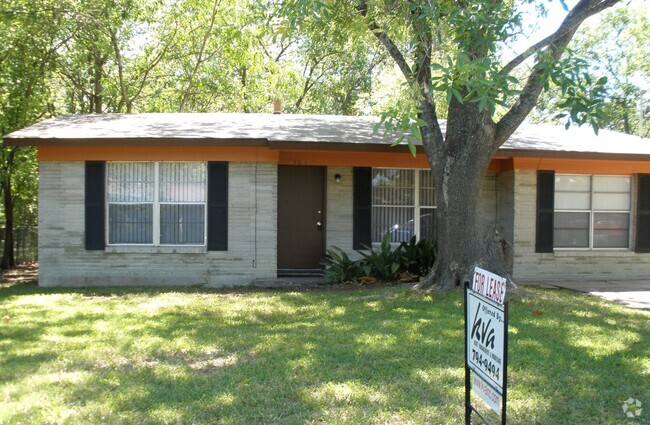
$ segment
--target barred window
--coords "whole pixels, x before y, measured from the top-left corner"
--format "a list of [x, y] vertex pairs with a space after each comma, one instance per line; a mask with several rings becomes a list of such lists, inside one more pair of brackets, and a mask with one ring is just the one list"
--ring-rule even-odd
[[107, 167], [107, 239], [109, 245], [205, 245], [206, 235], [206, 208], [207, 176], [206, 163], [200, 162], [108, 162]]
[[419, 239], [433, 239], [435, 229], [435, 189], [431, 170], [393, 169], [377, 168], [372, 171], [372, 243], [381, 242], [386, 233], [390, 233], [391, 242], [396, 243], [410, 240], [414, 235]]

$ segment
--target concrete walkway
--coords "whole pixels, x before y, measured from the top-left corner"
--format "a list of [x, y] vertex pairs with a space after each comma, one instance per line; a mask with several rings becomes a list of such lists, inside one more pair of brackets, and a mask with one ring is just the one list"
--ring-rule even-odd
[[632, 308], [650, 311], [650, 280], [626, 280], [622, 281], [572, 281], [550, 282], [541, 282], [536, 284], [542, 286], [563, 288], [591, 294], [612, 301], [620, 303]]

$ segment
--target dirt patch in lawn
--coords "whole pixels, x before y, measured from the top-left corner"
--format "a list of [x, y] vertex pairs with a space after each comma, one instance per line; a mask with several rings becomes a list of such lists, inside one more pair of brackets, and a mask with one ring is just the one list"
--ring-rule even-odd
[[38, 263], [26, 263], [24, 264], [20, 264], [8, 270], [4, 270], [0, 272], [0, 284], [11, 286], [21, 284], [37, 283], [38, 279]]

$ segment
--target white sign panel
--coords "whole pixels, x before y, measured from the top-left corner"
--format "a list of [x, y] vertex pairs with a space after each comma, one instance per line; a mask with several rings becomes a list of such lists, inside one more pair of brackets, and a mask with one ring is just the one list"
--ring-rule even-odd
[[503, 394], [504, 372], [505, 361], [504, 356], [505, 315], [504, 306], [468, 289], [467, 294], [467, 358], [468, 365], [474, 372], [478, 374], [499, 394]]
[[482, 295], [500, 304], [504, 303], [506, 292], [506, 278], [502, 277], [478, 267], [475, 267], [474, 275], [472, 285], [472, 289]]
[[472, 374], [472, 389], [480, 398], [484, 400], [487, 405], [495, 412], [499, 415], [501, 412], [501, 404], [502, 402], [500, 394], [498, 393], [481, 378], [476, 374]]

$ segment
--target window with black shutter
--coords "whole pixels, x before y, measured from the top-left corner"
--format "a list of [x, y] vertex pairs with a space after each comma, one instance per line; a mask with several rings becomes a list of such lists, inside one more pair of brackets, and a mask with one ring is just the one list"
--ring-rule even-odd
[[90, 161], [85, 163], [85, 250], [105, 250], [105, 245], [105, 162], [101, 161]]
[[636, 243], [636, 247], [635, 251], [641, 253], [646, 253], [650, 252], [650, 174], [639, 174], [637, 181], [638, 192], [637, 197], [637, 210]]
[[553, 252], [554, 214], [554, 202], [555, 192], [554, 188], [555, 182], [555, 175], [554, 171], [547, 171], [541, 170], [537, 172], [537, 200], [536, 213], [536, 237], [535, 252]]
[[228, 248], [228, 162], [208, 162], [208, 236], [207, 249], [211, 251], [226, 251]]
[[365, 245], [370, 245], [372, 241], [371, 228], [372, 194], [372, 169], [368, 167], [355, 167], [353, 170], [353, 249], [363, 249]]

